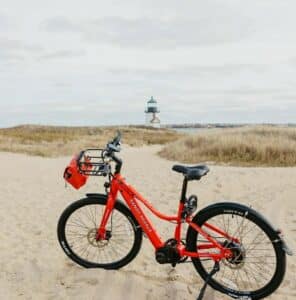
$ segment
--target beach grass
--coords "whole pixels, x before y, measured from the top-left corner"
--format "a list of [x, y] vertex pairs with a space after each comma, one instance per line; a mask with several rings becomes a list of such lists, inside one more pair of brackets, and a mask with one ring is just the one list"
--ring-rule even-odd
[[231, 129], [214, 129], [201, 131], [197, 134], [184, 137], [172, 143], [167, 144], [158, 154], [162, 157], [171, 160], [185, 163], [194, 164], [202, 162], [211, 162], [220, 164], [224, 164], [246, 166], [296, 166], [296, 128], [276, 126], [248, 126], [246, 127]]
[[86, 148], [97, 148], [104, 147], [116, 134], [118, 130], [122, 133], [122, 142], [132, 146], [137, 146], [159, 144], [163, 144], [174, 141], [183, 135], [172, 130], [148, 128], [143, 126], [121, 126], [99, 127], [70, 127], [50, 126], [28, 125], [15, 126], [17, 127], [0, 129], [0, 151], [20, 153], [48, 157], [54, 157], [66, 155], [70, 155]]
[[209, 129], [201, 130], [196, 134], [185, 135], [172, 130], [148, 128], [143, 126], [119, 126], [97, 127], [66, 127], [54, 126], [22, 125], [16, 127], [0, 129], [0, 151], [21, 153], [46, 157], [54, 157], [70, 155], [86, 148], [95, 148], [104, 147], [115, 135], [117, 131], [121, 131], [123, 144], [132, 146], [155, 145], [164, 145], [158, 154], [163, 158], [184, 163], [193, 164], [204, 162], [244, 166], [296, 166], [296, 129], [285, 126], [248, 126], [237, 128]]

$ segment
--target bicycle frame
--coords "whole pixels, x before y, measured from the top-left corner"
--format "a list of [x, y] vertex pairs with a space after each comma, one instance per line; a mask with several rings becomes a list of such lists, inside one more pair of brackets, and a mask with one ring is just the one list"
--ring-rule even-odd
[[[164, 246], [165, 244], [150, 221], [144, 213], [138, 202], [139, 201], [145, 205], [154, 215], [163, 220], [171, 222], [176, 222], [174, 237], [177, 242], [177, 247], [180, 257], [211, 258], [215, 261], [219, 261], [224, 258], [228, 258], [232, 256], [232, 254], [230, 250], [224, 247], [196, 224], [192, 222], [192, 218], [190, 217], [183, 219], [182, 214], [184, 207], [184, 203], [180, 202], [177, 215], [173, 216], [170, 216], [163, 214], [157, 210], [131, 186], [127, 184], [124, 178], [118, 173], [113, 176], [106, 206], [99, 228], [97, 230], [97, 239], [104, 239], [106, 232], [106, 225], [114, 207], [117, 197], [119, 191], [144, 232], [151, 242], [156, 250]], [[199, 245], [196, 252], [188, 252], [181, 240], [181, 230], [183, 222], [185, 222], [205, 238], [209, 242]], [[205, 223], [204, 226], [217, 233], [223, 236], [227, 239], [238, 243], [239, 240], [228, 235], [227, 233], [213, 225]], [[198, 250], [208, 250], [211, 249], [215, 249], [220, 250], [213, 252], [201, 252]]]

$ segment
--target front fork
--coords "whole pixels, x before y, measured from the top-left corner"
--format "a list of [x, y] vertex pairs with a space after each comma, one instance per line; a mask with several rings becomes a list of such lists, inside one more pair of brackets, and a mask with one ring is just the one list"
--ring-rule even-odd
[[114, 179], [113, 179], [111, 183], [111, 187], [109, 192], [108, 194], [106, 206], [103, 214], [101, 222], [97, 230], [96, 236], [96, 240], [98, 241], [107, 239], [106, 230], [106, 226], [114, 208], [117, 197], [118, 191], [118, 189], [116, 185], [112, 183]]

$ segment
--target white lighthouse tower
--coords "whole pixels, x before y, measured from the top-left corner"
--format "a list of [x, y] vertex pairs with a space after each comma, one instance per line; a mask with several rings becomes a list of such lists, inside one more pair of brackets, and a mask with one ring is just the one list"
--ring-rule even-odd
[[160, 128], [160, 120], [158, 116], [159, 112], [157, 105], [157, 101], [151, 95], [151, 99], [147, 102], [146, 111], [145, 109], [146, 121], [146, 126], [154, 127], [156, 128]]

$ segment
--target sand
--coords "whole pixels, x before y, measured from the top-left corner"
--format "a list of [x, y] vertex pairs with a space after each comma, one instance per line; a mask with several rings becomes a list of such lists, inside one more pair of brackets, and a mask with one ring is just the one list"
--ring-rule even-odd
[[[69, 186], [65, 189], [62, 173], [70, 157], [57, 158], [53, 159], [49, 158], [31, 157], [19, 154], [0, 153], [1, 170], [0, 177], [1, 187], [0, 192], [1, 199], [0, 218], [1, 222], [0, 241], [0, 299], [101, 299], [131, 299], [194, 299], [202, 285], [202, 281], [191, 264], [178, 265], [175, 270], [169, 265], [159, 265], [154, 258], [154, 251], [148, 240], [144, 239], [143, 246], [137, 258], [127, 266], [118, 271], [94, 270], [84, 269], [71, 262], [61, 250], [56, 237], [56, 227], [58, 219], [65, 207], [75, 200], [82, 198], [86, 192], [102, 192], [103, 178], [92, 178], [86, 186], [77, 192]], [[190, 183], [188, 192], [197, 194], [199, 198], [199, 209], [217, 201], [230, 200], [247, 204], [264, 213], [273, 223], [284, 230], [287, 240], [292, 248], [296, 249], [296, 168], [250, 168], [210, 166], [211, 172], [199, 182]], [[181, 176], [171, 171], [173, 163], [160, 158], [155, 154], [159, 146], [136, 148], [125, 147], [121, 154], [124, 160], [123, 172], [128, 182], [132, 184], [160, 210], [167, 213], [175, 213], [179, 198], [181, 183]], [[275, 294], [268, 299], [289, 300], [296, 299], [296, 257], [288, 257], [287, 273], [284, 282]], [[172, 225], [151, 219], [166, 239], [172, 237], [173, 229]], [[205, 299], [228, 299], [221, 294], [209, 289]]]

